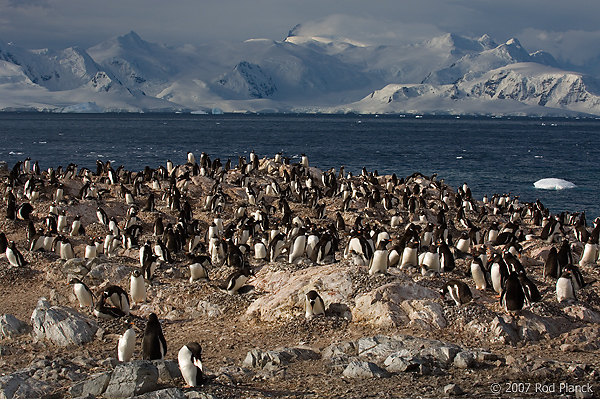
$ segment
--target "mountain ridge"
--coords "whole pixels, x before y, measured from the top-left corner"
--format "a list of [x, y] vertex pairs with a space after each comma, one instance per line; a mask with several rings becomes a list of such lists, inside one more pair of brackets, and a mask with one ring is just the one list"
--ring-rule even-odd
[[[296, 36], [294, 28], [284, 40], [252, 39], [241, 42], [216, 42], [199, 45], [171, 46], [144, 41], [134, 30], [84, 50], [76, 47], [59, 50], [30, 50], [0, 41], [0, 111], [22, 110], [56, 112], [85, 112], [86, 108], [106, 112], [208, 112], [216, 108], [229, 112], [416, 113], [480, 115], [552, 115], [561, 116], [600, 115], [597, 79], [588, 75], [561, 69], [559, 63], [551, 54], [541, 50], [529, 54], [515, 37], [499, 45], [488, 34], [472, 39], [451, 33], [410, 45], [368, 45], [339, 39]], [[503, 80], [501, 92], [489, 94], [497, 79]], [[509, 87], [507, 76], [521, 83]]]

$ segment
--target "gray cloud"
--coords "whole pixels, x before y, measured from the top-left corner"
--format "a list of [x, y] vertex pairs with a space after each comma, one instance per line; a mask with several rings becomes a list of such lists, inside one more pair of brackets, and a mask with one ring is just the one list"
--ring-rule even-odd
[[301, 34], [319, 34], [329, 36], [341, 36], [372, 44], [402, 44], [419, 41], [449, 32], [477, 38], [486, 33], [499, 42], [515, 37], [519, 38], [528, 51], [545, 50], [573, 63], [582, 63], [600, 47], [597, 18], [600, 13], [600, 3], [587, 0], [529, 0], [525, 2], [521, 0], [408, 0], [400, 2], [389, 0], [375, 0], [368, 2], [361, 0], [252, 0], [177, 0], [169, 2], [162, 0], [105, 0], [93, 3], [79, 0], [0, 0], [0, 40], [7, 41], [29, 48], [80, 46], [86, 48], [118, 35], [134, 30], [145, 40], [173, 45], [194, 44], [221, 39], [239, 41], [253, 38], [284, 39], [290, 29], [301, 23]]

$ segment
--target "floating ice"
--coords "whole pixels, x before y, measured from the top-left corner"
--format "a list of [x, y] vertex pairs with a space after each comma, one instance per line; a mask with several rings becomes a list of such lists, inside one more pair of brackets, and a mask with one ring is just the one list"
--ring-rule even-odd
[[562, 179], [554, 178], [546, 178], [537, 181], [533, 184], [538, 189], [555, 190], [559, 190], [573, 188], [577, 186], [573, 183]]

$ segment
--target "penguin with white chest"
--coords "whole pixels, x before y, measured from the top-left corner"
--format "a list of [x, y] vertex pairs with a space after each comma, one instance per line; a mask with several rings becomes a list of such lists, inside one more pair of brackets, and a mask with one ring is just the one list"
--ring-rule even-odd
[[566, 301], [576, 301], [576, 290], [573, 283], [571, 270], [566, 270], [557, 281], [556, 286], [556, 298], [559, 303]]
[[183, 346], [178, 353], [178, 362], [181, 373], [188, 387], [194, 387], [200, 385], [204, 382], [203, 368], [201, 356], [202, 352], [201, 346], [196, 342], [192, 342]]
[[118, 341], [117, 350], [118, 356], [118, 360], [122, 362], [128, 362], [132, 360], [135, 347], [135, 340], [136, 336], [134, 328], [131, 322], [127, 321], [123, 333], [120, 337]]
[[6, 250], [5, 254], [10, 264], [15, 267], [21, 267], [26, 265], [27, 263], [24, 258], [20, 251], [16, 247], [15, 241], [10, 241]]
[[102, 291], [108, 301], [115, 307], [119, 309], [127, 316], [130, 312], [130, 302], [129, 297], [126, 291], [122, 288], [118, 286], [112, 285], [107, 287]]
[[142, 343], [142, 356], [143, 360], [162, 360], [167, 352], [167, 343], [163, 333], [161, 325], [156, 314], [152, 313], [148, 316], [148, 321], [144, 333]]
[[238, 292], [240, 288], [244, 285], [253, 273], [250, 268], [245, 268], [231, 274], [228, 278], [226, 284], [226, 291], [231, 295], [232, 295]]
[[204, 279], [208, 280], [208, 267], [212, 266], [210, 258], [205, 255], [202, 255], [193, 257], [191, 264], [189, 265], [190, 275], [190, 283], [195, 281]]
[[69, 282], [69, 284], [73, 285], [73, 289], [74, 293], [78, 300], [81, 308], [88, 307], [93, 307], [93, 294], [91, 290], [80, 280], [76, 278], [72, 278]]
[[307, 292], [305, 296], [305, 317], [308, 319], [318, 315], [325, 315], [325, 307], [324, 302], [320, 295], [314, 290], [310, 290], [312, 291]]
[[146, 301], [147, 297], [145, 282], [145, 280], [141, 270], [139, 269], [134, 269], [131, 275], [130, 280], [130, 293], [132, 301], [136, 304], [143, 303]]
[[383, 239], [377, 243], [377, 246], [370, 261], [369, 268], [369, 275], [373, 275], [377, 273], [386, 273], [389, 265], [389, 252], [386, 245], [390, 242], [390, 239]]
[[443, 298], [447, 294], [453, 299], [457, 306], [463, 305], [472, 301], [472, 292], [467, 284], [459, 280], [452, 279], [445, 283], [442, 288], [440, 292]]

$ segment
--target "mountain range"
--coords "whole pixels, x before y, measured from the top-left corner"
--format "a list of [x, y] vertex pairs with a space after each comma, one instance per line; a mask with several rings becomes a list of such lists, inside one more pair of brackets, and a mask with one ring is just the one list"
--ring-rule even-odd
[[83, 112], [183, 112], [206, 113], [227, 112], [366, 113], [460, 115], [600, 116], [600, 81], [594, 76], [566, 70], [551, 54], [541, 51], [528, 53], [515, 38], [499, 44], [487, 35], [475, 39], [449, 34], [419, 43], [400, 46], [372, 46], [349, 40], [298, 36], [294, 28], [283, 41], [255, 39], [238, 42], [213, 42], [200, 45], [171, 46], [144, 41], [134, 32], [108, 40], [86, 50], [76, 47], [59, 50], [31, 50], [0, 41], [0, 111]]

